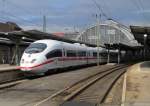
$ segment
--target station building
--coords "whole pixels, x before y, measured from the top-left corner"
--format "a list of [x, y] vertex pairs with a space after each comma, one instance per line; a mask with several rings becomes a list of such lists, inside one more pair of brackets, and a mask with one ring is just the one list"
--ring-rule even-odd
[[130, 29], [130, 28], [127, 27], [121, 24], [111, 20], [109, 20], [103, 23], [104, 24], [99, 24], [92, 26], [88, 28], [79, 35], [76, 39], [77, 40], [97, 45], [98, 40], [101, 46], [104, 46], [106, 44], [117, 44], [121, 43], [125, 45], [131, 46], [135, 47], [133, 46], [140, 46], [140, 45], [134, 37]]
[[[143, 45], [139, 42], [138, 41], [135, 37], [133, 33], [130, 28], [130, 27], [125, 26], [115, 21], [111, 20], [108, 20], [102, 23], [97, 23], [97, 24], [92, 26], [88, 28], [79, 35], [76, 39], [76, 40], [92, 44], [103, 47], [107, 48], [108, 52], [108, 58], [109, 56], [109, 50], [114, 50], [118, 51], [118, 62], [119, 64], [122, 57], [121, 54], [122, 51], [126, 56], [124, 57], [128, 57], [123, 61], [127, 61], [128, 59], [129, 58], [134, 60], [135, 59], [139, 60], [143, 59], [145, 53]], [[109, 58], [108, 61], [109, 63]]]
[[145, 48], [143, 48], [143, 44], [140, 42], [138, 40], [135, 36], [134, 31], [127, 27], [121, 24], [111, 20], [109, 20], [104, 23], [95, 25], [94, 25], [88, 28], [81, 33], [77, 33], [69, 34], [58, 36], [55, 34], [46, 33], [39, 31], [35, 30], [31, 30], [25, 31], [20, 28], [15, 24], [9, 23], [4, 23], [0, 24], [0, 64], [14, 64], [12, 63], [18, 64], [22, 54], [25, 48], [32, 42], [36, 40], [45, 39], [49, 39], [58, 40], [70, 43], [77, 43], [84, 44], [88, 46], [95, 47], [98, 45], [102, 47], [104, 47], [108, 49], [108, 55], [110, 49], [117, 50], [118, 50], [118, 61], [120, 61], [120, 53], [121, 51], [125, 51], [128, 56], [128, 54], [133, 55], [134, 59], [135, 58], [137, 54], [137, 57], [142, 57], [142, 56], [145, 52], [144, 53]]

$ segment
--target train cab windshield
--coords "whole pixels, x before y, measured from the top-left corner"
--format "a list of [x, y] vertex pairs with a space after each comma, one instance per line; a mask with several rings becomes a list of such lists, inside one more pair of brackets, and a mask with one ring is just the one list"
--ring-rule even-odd
[[35, 53], [39, 53], [45, 50], [47, 46], [46, 44], [42, 43], [34, 43], [30, 45], [25, 51], [25, 53], [29, 53], [30, 54]]

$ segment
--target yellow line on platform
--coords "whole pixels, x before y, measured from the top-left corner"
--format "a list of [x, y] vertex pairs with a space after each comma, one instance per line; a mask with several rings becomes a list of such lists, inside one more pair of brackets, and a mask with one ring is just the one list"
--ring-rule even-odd
[[121, 106], [125, 106], [124, 103], [125, 103], [126, 91], [126, 83], [127, 75], [126, 72], [124, 76], [123, 89], [122, 94], [122, 98], [121, 103], [122, 101]]

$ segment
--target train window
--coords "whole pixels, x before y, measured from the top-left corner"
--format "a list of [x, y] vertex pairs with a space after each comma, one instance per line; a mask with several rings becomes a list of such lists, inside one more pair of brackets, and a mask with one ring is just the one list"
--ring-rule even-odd
[[87, 56], [89, 56], [90, 58], [91, 54], [90, 52], [91, 51], [87, 52]]
[[29, 54], [35, 53], [39, 53], [45, 50], [47, 46], [46, 44], [42, 43], [32, 43], [25, 51], [25, 53], [31, 53]]
[[58, 57], [62, 57], [62, 50], [61, 49], [57, 49], [57, 50], [50, 51], [47, 55], [46, 53], [46, 56], [49, 60], [49, 58]]
[[93, 57], [97, 57], [97, 52], [93, 52]]
[[63, 54], [61, 55], [66, 56], [66, 51], [63, 47]]
[[72, 50], [67, 50], [67, 57], [76, 57], [76, 51]]
[[78, 55], [79, 57], [83, 57], [86, 56], [86, 51], [78, 51]]

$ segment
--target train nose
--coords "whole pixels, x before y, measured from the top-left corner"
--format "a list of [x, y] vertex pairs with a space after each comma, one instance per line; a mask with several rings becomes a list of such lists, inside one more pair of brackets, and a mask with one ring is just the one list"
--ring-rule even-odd
[[20, 64], [23, 64], [25, 60], [23, 59], [21, 59]]
[[37, 59], [33, 58], [34, 59], [26, 59], [22, 58], [20, 62], [20, 69], [24, 71], [28, 71], [32, 70], [32, 68], [36, 63]]
[[20, 69], [24, 71], [30, 71], [39, 70], [37, 71], [43, 70], [43, 65], [40, 65], [46, 60], [34, 58], [30, 59], [26, 59], [22, 58], [20, 64]]
[[33, 64], [38, 60], [34, 58], [34, 59], [25, 60], [24, 58], [22, 59], [21, 60], [20, 64], [29, 64], [27, 63]]
[[29, 62], [32, 64], [35, 62], [36, 62], [37, 59], [33, 59]]

